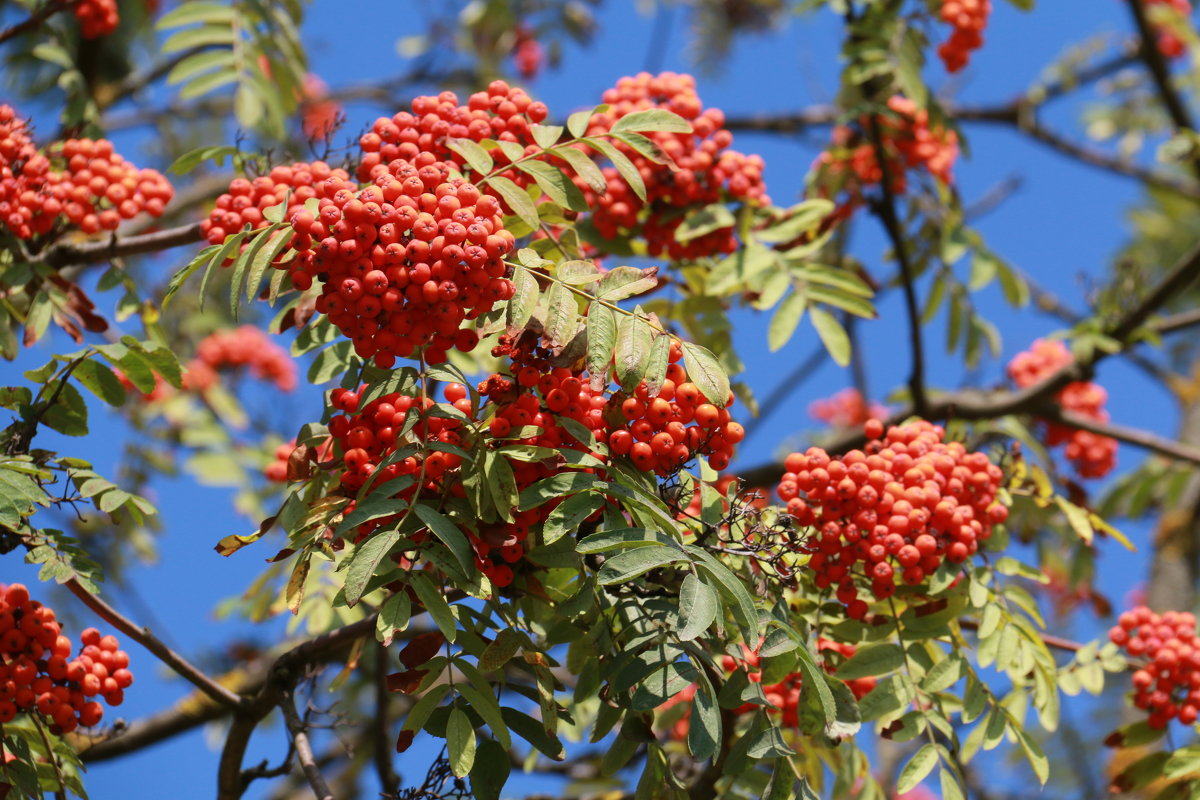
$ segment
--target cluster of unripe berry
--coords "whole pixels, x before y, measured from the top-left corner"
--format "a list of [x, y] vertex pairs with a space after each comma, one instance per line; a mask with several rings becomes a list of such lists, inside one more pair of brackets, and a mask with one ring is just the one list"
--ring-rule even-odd
[[574, 178], [593, 210], [591, 220], [603, 238], [612, 239], [624, 236], [644, 236], [650, 254], [678, 260], [733, 252], [737, 245], [732, 227], [721, 228], [683, 242], [676, 236], [688, 210], [727, 200], [743, 201], [761, 205], [770, 204], [763, 181], [763, 160], [757, 155], [748, 156], [729, 148], [734, 135], [724, 127], [725, 115], [717, 108], [704, 109], [691, 75], [666, 72], [656, 76], [645, 72], [622, 78], [602, 95], [610, 110], [592, 115], [586, 135], [599, 136], [607, 133], [624, 117], [635, 112], [656, 108], [668, 109], [692, 124], [689, 133], [653, 132], [646, 134], [674, 161], [673, 165], [656, 163], [622, 142], [612, 142], [635, 164], [646, 186], [646, 202], [642, 202], [613, 167], [604, 167], [608, 189], [598, 196], [578, 175]]
[[18, 713], [38, 713], [50, 722], [50, 730], [57, 735], [71, 732], [78, 726], [91, 727], [100, 723], [104, 707], [94, 698], [101, 697], [110, 707], [122, 703], [124, 689], [132, 684], [134, 678], [128, 669], [129, 659], [114, 636], [103, 636], [93, 627], [81, 633], [82, 650], [73, 658], [71, 640], [63, 634], [52, 610], [31, 599], [27, 588], [23, 584], [0, 585], [0, 725], [12, 721]]
[[504, 258], [514, 248], [515, 237], [503, 227], [500, 203], [473, 184], [451, 175], [455, 165], [438, 160], [429, 152], [419, 152], [411, 161], [398, 158], [373, 170], [374, 184], [359, 192], [343, 189], [320, 201], [317, 214], [302, 209], [290, 217], [296, 234], [290, 244], [300, 255], [287, 265], [293, 286], [305, 291], [317, 277], [324, 283], [315, 307], [352, 340], [359, 357], [372, 358], [382, 369], [393, 366], [396, 358], [407, 358], [422, 346], [426, 363], [443, 363], [451, 347], [470, 352], [479, 341], [474, 329], [460, 329], [461, 322], [477, 318], [513, 295]]
[[296, 365], [289, 353], [277, 344], [262, 330], [251, 325], [244, 325], [234, 329], [213, 332], [198, 344], [196, 358], [189, 363], [187, 369], [188, 389], [202, 392], [218, 382], [218, 370], [246, 368], [254, 378], [272, 383], [282, 392], [292, 392], [297, 386]]
[[810, 416], [835, 428], [848, 428], [860, 426], [870, 419], [880, 419], [887, 416], [889, 410], [884, 406], [875, 402], [868, 403], [857, 388], [848, 387], [827, 398], [820, 399], [811, 403], [808, 409]]
[[[287, 166], [276, 166], [268, 173], [253, 179], [237, 178], [232, 181], [227, 192], [219, 196], [208, 218], [201, 223], [201, 230], [210, 244], [222, 244], [227, 236], [239, 232], [247, 226], [252, 230], [264, 228], [271, 224], [264, 214], [267, 209], [288, 202], [282, 219], [290, 220], [294, 214], [302, 210], [306, 201], [314, 198], [331, 197], [340, 189], [357, 189], [349, 181], [349, 175], [345, 170], [332, 168], [322, 160], [310, 163], [297, 162]], [[225, 266], [233, 264], [231, 259]]]
[[983, 33], [992, 9], [991, 0], [942, 0], [940, 15], [942, 20], [954, 28], [950, 38], [939, 46], [937, 51], [947, 70], [952, 73], [960, 70], [967, 65], [971, 52], [983, 46]]
[[173, 195], [173, 188], [158, 171], [150, 169], [138, 169], [114, 152], [112, 143], [106, 140], [70, 139], [39, 152], [33, 143], [26, 124], [10, 106], [0, 106], [0, 223], [17, 237], [26, 239], [49, 233], [61, 220], [87, 234], [116, 229], [122, 220], [128, 220], [142, 213], [159, 216]]
[[[1074, 466], [1080, 476], [1086, 478], [1101, 478], [1114, 469], [1118, 442], [1113, 438], [1055, 423], [1045, 423], [1047, 442], [1050, 446], [1064, 445], [1064, 455]], [[1037, 339], [1029, 350], [1018, 354], [1008, 366], [1008, 373], [1017, 386], [1023, 388], [1034, 385], [1073, 363], [1073, 357], [1062, 341]], [[1102, 387], [1090, 381], [1077, 381], [1069, 384], [1057, 394], [1055, 400], [1065, 411], [1100, 422], [1106, 422], [1110, 417], [1104, 407], [1108, 395]]]
[[117, 0], [81, 0], [74, 5], [73, 12], [81, 26], [81, 34], [84, 39], [94, 39], [108, 35], [115, 31], [119, 23], [119, 13]]
[[[1181, 56], [1187, 51], [1186, 43], [1165, 26], [1160, 26], [1156, 32], [1157, 38], [1156, 46], [1161, 54], [1169, 58], [1176, 58]], [[1144, 0], [1147, 8], [1157, 5], [1168, 6], [1178, 13], [1183, 19], [1190, 19], [1192, 11], [1192, 5], [1190, 0]]]
[[[785, 727], [796, 729], [800, 723], [799, 714], [801, 694], [803, 690], [803, 672], [793, 672], [774, 684], [763, 686], [763, 693], [769, 703], [768, 713], [779, 718]], [[818, 637], [817, 648], [822, 667], [829, 674], [833, 674], [842, 661], [851, 657], [858, 651], [855, 645]], [[750, 683], [761, 683], [762, 677], [759, 654], [743, 645], [741, 659], [726, 654], [721, 661], [726, 673], [732, 673], [740, 667], [745, 669]], [[876, 687], [877, 679], [872, 677], [843, 681], [858, 700]], [[671, 736], [677, 740], [687, 739], [690, 721], [690, 709], [672, 725]], [[694, 683], [662, 706], [662, 710], [681, 703], [690, 703], [698, 689]], [[752, 712], [760, 706], [753, 703], [747, 703], [732, 710], [733, 714], [740, 715]]]
[[[957, 133], [939, 124], [931, 124], [928, 111], [921, 109], [910, 99], [897, 95], [890, 98], [887, 104], [891, 114], [877, 116], [891, 191], [902, 195], [907, 189], [907, 171], [922, 168], [946, 184], [952, 183], [952, 169], [959, 152]], [[882, 183], [885, 174], [870, 136], [872, 120], [863, 118], [858, 131], [847, 126], [837, 126], [833, 133], [833, 149], [822, 153], [816, 162], [830, 178], [843, 181], [851, 196], [851, 206], [861, 203], [860, 188]]]
[[884, 429], [879, 420], [869, 420], [863, 427], [869, 440], [865, 447], [834, 458], [817, 446], [788, 456], [777, 492], [798, 524], [815, 529], [803, 549], [811, 554], [808, 564], [818, 588], [836, 587], [836, 596], [852, 618], [862, 619], [869, 607], [859, 596], [858, 581], [866, 581], [875, 599], [891, 597], [900, 582], [918, 587], [944, 563], [961, 564], [991, 535], [993, 526], [1007, 519], [1007, 508], [995, 500], [1003, 474], [982, 452], [968, 452], [960, 442], [943, 442], [944, 429], [922, 420]]
[[1135, 658], [1145, 659], [1147, 663], [1132, 674], [1135, 706], [1149, 712], [1148, 722], [1151, 727], [1163, 729], [1173, 718], [1186, 725], [1193, 725], [1200, 716], [1200, 644], [1197, 640], [1195, 616], [1189, 612], [1167, 611], [1160, 615], [1142, 605], [1120, 615], [1118, 622], [1109, 632], [1109, 639]]

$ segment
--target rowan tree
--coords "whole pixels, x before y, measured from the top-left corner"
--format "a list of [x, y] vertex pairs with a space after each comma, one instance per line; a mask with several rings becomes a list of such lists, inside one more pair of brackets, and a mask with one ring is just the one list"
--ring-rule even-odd
[[[326, 1], [23, 0], [0, 10], [8, 94], [0, 109], [0, 353], [11, 365], [0, 382], [0, 754], [0, 798], [87, 796], [89, 765], [124, 760], [205, 725], [219, 753], [205, 797], [541, 798], [528, 773], [567, 798], [981, 798], [1051, 795], [1200, 798], [1200, 645], [1194, 613], [1200, 530], [1200, 394], [1196, 390], [1200, 142], [1194, 122], [1200, 47], [1188, 0], [1118, 0], [1126, 32], [1098, 43], [1063, 31], [1063, 56], [1017, 99], [994, 101], [957, 82], [990, 47], [989, 26], [1000, 13], [1041, 25], [1030, 0], [746, 0], [676, 3], [645, 25], [685, 18], [699, 69], [716, 70], [741, 39], [818, 18], [838, 32], [842, 55], [832, 104], [734, 115], [705, 100], [706, 74], [615, 66], [610, 88], [560, 104], [539, 99], [538, 78], [594, 45], [603, 10], [563, 0], [501, 0], [427, 9], [394, 32], [410, 68], [394, 75], [351, 40], [335, 43], [361, 62], [359, 83], [338, 85], [310, 71], [303, 18]], [[971, 141], [980, 126], [1003, 126], [1036, 147], [1140, 185], [1129, 241], [1075, 298], [1051, 295], [1038, 278], [1068, 260], [1064, 251], [1021, 269], [977, 222], [994, 207], [1022, 201], [1010, 185], [968, 198], [955, 172], [989, 150]], [[261, 558], [267, 565], [231, 599], [215, 592], [204, 604], [257, 627], [209, 648], [192, 629], [152, 629], [129, 589], [166, 534], [153, 498], [164, 479], [225, 486], [245, 529], [192, 525], [186, 569], [210, 574]], [[1149, 412], [1122, 419], [1110, 409], [1107, 366], [1124, 363], [1178, 405], [1176, 436]], [[808, 150], [781, 186], [749, 142], [801, 135]], [[763, 464], [738, 455], [761, 422], [786, 410], [795, 433]], [[137, 716], [116, 709], [162, 671], [181, 679], [178, 702]], [[781, 365], [775, 387], [744, 379], [747, 344], [734, 328], [766, 319], [753, 344]], [[866, 338], [889, 338], [907, 378], [882, 388]], [[1086, 134], [1045, 124], [1052, 103], [1087, 97]], [[1117, 586], [1097, 574], [1132, 550], [1148, 551], [1148, 581], [1126, 569]], [[121, 443], [108, 476], [87, 447], [114, 431]], [[1017, 341], [1035, 312], [1056, 320], [1052, 334]], [[837, 385], [801, 388], [827, 363], [843, 371]], [[250, 745], [272, 735], [280, 746], [257, 765]], [[1153, 536], [1124, 536], [1123, 521], [1157, 526]]]

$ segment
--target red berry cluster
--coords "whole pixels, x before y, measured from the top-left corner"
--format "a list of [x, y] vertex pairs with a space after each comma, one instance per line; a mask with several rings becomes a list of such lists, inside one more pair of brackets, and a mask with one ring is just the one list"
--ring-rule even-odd
[[329, 87], [318, 75], [308, 73], [304, 80], [300, 105], [301, 127], [304, 136], [311, 140], [328, 140], [337, 128], [341, 119], [343, 110], [340, 103], [329, 96]]
[[836, 428], [847, 428], [860, 426], [870, 419], [887, 417], [888, 409], [884, 406], [874, 402], [868, 404], [856, 388], [848, 387], [827, 398], [814, 401], [809, 407], [810, 416]]
[[786, 471], [776, 492], [800, 524], [817, 529], [805, 547], [812, 554], [808, 564], [820, 589], [837, 585], [836, 595], [852, 618], [860, 619], [867, 613], [867, 603], [860, 598], [856, 578], [867, 580], [876, 599], [891, 597], [900, 581], [913, 587], [922, 583], [945, 561], [955, 564], [965, 561], [1007, 516], [1007, 508], [995, 500], [1003, 474], [982, 452], [968, 452], [960, 442], [943, 442], [944, 429], [922, 420], [884, 430], [879, 420], [869, 420], [863, 428], [869, 440], [864, 450], [852, 450], [840, 459], [815, 446], [804, 453], [791, 453], [785, 461]]
[[598, 198], [585, 181], [577, 177], [575, 182], [591, 202], [593, 223], [605, 240], [636, 234], [645, 237], [650, 255], [666, 255], [675, 260], [732, 252], [737, 246], [732, 227], [722, 228], [687, 241], [679, 241], [676, 234], [686, 215], [679, 211], [702, 207], [724, 200], [737, 200], [766, 205], [770, 203], [763, 181], [763, 160], [757, 155], [748, 156], [728, 149], [734, 135], [724, 128], [725, 116], [718, 108], [703, 109], [692, 76], [666, 72], [656, 76], [645, 73], [620, 79], [615, 87], [604, 91], [603, 100], [611, 108], [590, 118], [587, 136], [607, 134], [620, 119], [631, 113], [654, 108], [669, 109], [689, 122], [693, 130], [688, 133], [655, 132], [647, 135], [674, 161], [674, 166], [655, 163], [623, 143], [613, 142], [637, 167], [646, 185], [646, 203], [641, 201], [612, 167], [604, 168], [609, 186]]
[[22, 584], [0, 585], [0, 725], [12, 721], [18, 713], [35, 711], [51, 722], [51, 731], [57, 735], [73, 731], [77, 726], [90, 727], [97, 725], [103, 716], [103, 707], [93, 698], [100, 696], [111, 706], [121, 705], [124, 690], [134, 682], [128, 667], [129, 659], [114, 636], [103, 636], [93, 627], [81, 633], [82, 648], [78, 656], [71, 658], [72, 643], [62, 632], [52, 610], [31, 599], [27, 588]]
[[942, 20], [953, 27], [953, 31], [949, 39], [938, 46], [938, 54], [948, 71], [952, 73], [961, 70], [967, 65], [971, 52], [983, 46], [983, 33], [992, 9], [991, 0], [943, 0], [940, 14]]
[[151, 169], [138, 169], [114, 152], [112, 143], [106, 140], [70, 139], [49, 149], [48, 154], [38, 152], [29, 134], [27, 126], [10, 106], [0, 106], [0, 222], [21, 239], [49, 233], [62, 218], [86, 234], [115, 229], [123, 221], [144, 212], [158, 217], [173, 194], [173, 188], [159, 172]]
[[[794, 671], [776, 684], [763, 686], [763, 693], [770, 704], [769, 713], [780, 717], [784, 726], [794, 728], [799, 726], [800, 699], [803, 686], [803, 673]], [[852, 657], [858, 649], [854, 645], [819, 637], [816, 645], [822, 666], [828, 674], [833, 674], [842, 660]], [[740, 667], [746, 670], [749, 683], [761, 683], [762, 679], [759, 654], [743, 645], [741, 659], [727, 655], [723, 657], [722, 664], [726, 673], [731, 673]], [[857, 699], [861, 699], [875, 687], [877, 679], [872, 677], [844, 681]], [[671, 736], [678, 740], [686, 739], [690, 721], [690, 708], [672, 727]], [[680, 703], [691, 701], [698, 687], [692, 684], [661, 707], [665, 709]], [[759, 707], [755, 704], [747, 703], [734, 709], [732, 713], [738, 715], [749, 713]]]
[[[354, 189], [345, 170], [331, 168], [322, 160], [310, 163], [297, 162], [289, 166], [277, 166], [267, 174], [250, 180], [239, 178], [232, 180], [228, 191], [217, 198], [213, 211], [201, 224], [201, 229], [210, 244], [220, 244], [230, 235], [242, 230], [248, 225], [252, 230], [266, 227], [271, 224], [264, 216], [264, 210], [284, 202], [288, 203], [283, 219], [288, 220], [310, 199], [331, 197], [340, 189]], [[233, 264], [231, 259], [225, 266]]]
[[[550, 369], [548, 352], [537, 347], [534, 338], [528, 334], [515, 344], [505, 338], [492, 354], [511, 356], [516, 387], [506, 376], [496, 375], [480, 386], [480, 393], [492, 398], [499, 408], [491, 429], [494, 436], [504, 436], [514, 426], [544, 423], [531, 421], [545, 410], [541, 417], [553, 420], [553, 415], [570, 416], [594, 431], [598, 440], [607, 442], [612, 455], [627, 456], [641, 470], [667, 476], [697, 455], [705, 455], [714, 470], [727, 468], [735, 447], [746, 435], [742, 425], [731, 420], [728, 408], [735, 400], [731, 393], [722, 407], [709, 402], [689, 379], [681, 360], [683, 352], [678, 340], [671, 343], [666, 377], [655, 396], [643, 380], [631, 395], [598, 389], [581, 373], [562, 368]], [[503, 393], [516, 391], [511, 399]]]
[[[892, 191], [899, 194], [907, 191], [907, 170], [923, 168], [943, 182], [949, 184], [953, 181], [951, 172], [959, 151], [957, 133], [940, 125], [931, 125], [928, 113], [909, 99], [897, 95], [890, 98], [887, 105], [892, 114], [880, 115], [878, 119], [887, 160], [887, 169]], [[823, 152], [816, 162], [833, 178], [840, 178], [848, 183], [847, 187], [855, 197], [862, 187], [882, 183], [884, 172], [877, 158], [874, 145], [861, 131], [869, 130], [870, 120], [865, 118], [860, 121], [861, 132], [845, 126], [834, 128], [834, 150]]]
[[[402, 111], [390, 118], [382, 117], [376, 120], [371, 131], [361, 137], [360, 145], [364, 153], [358, 169], [358, 179], [365, 182], [375, 179], [378, 169], [385, 169], [396, 159], [411, 161], [420, 153], [433, 153], [437, 159], [452, 162], [460, 171], [465, 168], [463, 158], [444, 145], [447, 138], [463, 138], [478, 141], [493, 139], [530, 145], [529, 125], [543, 122], [549, 114], [546, 104], [533, 101], [522, 89], [509, 86], [506, 82], [497, 80], [490, 83], [487, 90], [471, 94], [466, 105], [459, 105], [457, 94], [447, 91], [435, 96], [419, 96], [412, 101], [412, 112]], [[503, 153], [497, 149], [491, 153], [497, 164], [507, 163]], [[512, 174], [512, 179], [522, 182], [519, 174]]]
[[236, 329], [215, 332], [204, 338], [198, 345], [196, 358], [188, 364], [188, 388], [203, 392], [218, 381], [217, 370], [229, 368], [237, 369], [246, 367], [254, 378], [272, 382], [282, 392], [292, 392], [297, 386], [296, 364], [286, 350], [277, 345], [261, 330], [249, 324]]
[[[1064, 454], [1082, 478], [1099, 478], [1105, 476], [1114, 468], [1118, 442], [1112, 438], [1055, 423], [1046, 423], [1047, 443], [1052, 446], [1065, 444]], [[1008, 373], [1017, 386], [1023, 388], [1039, 383], [1073, 362], [1073, 357], [1062, 341], [1037, 339], [1029, 350], [1018, 354], [1008, 366]], [[1098, 421], [1106, 421], [1110, 418], [1104, 407], [1107, 397], [1106, 391], [1094, 382], [1077, 381], [1069, 384], [1056, 395], [1056, 401], [1065, 411]]]
[[449, 348], [471, 351], [479, 339], [473, 329], [460, 329], [461, 322], [474, 319], [513, 295], [504, 258], [514, 247], [515, 237], [503, 227], [500, 202], [465, 180], [450, 176], [456, 167], [422, 151], [412, 161], [397, 159], [373, 171], [374, 184], [357, 193], [346, 188], [321, 201], [316, 215], [304, 209], [291, 216], [296, 235], [291, 244], [301, 255], [288, 265], [294, 287], [305, 291], [317, 277], [324, 282], [315, 306], [354, 342], [357, 354], [389, 369], [398, 357], [407, 358], [423, 345], [426, 363], [444, 363]]
[[119, 23], [119, 12], [116, 0], [81, 0], [74, 5], [73, 11], [81, 26], [81, 31], [83, 39], [94, 39], [108, 35], [115, 31]]
[[[1157, 47], [1161, 54], [1168, 58], [1176, 58], [1182, 56], [1186, 51], [1186, 43], [1164, 26], [1157, 29]], [[1176, 12], [1185, 19], [1191, 19], [1192, 7], [1190, 0], [1146, 0], [1145, 6], [1164, 5], [1171, 7]]]
[[514, 64], [519, 74], [526, 80], [534, 80], [544, 64], [545, 53], [542, 44], [536, 39], [534, 31], [526, 25], [522, 24], [517, 26], [515, 33], [515, 42], [512, 55]]
[[[381, 467], [380, 463], [403, 444], [396, 437], [413, 405], [427, 410], [434, 402], [396, 393], [384, 396], [359, 409], [359, 394], [339, 389], [333, 391], [332, 404], [346, 413], [330, 420], [330, 432], [342, 455], [341, 485], [348, 491], [356, 491], [369, 481], [378, 485], [402, 476], [413, 476], [418, 482], [397, 494], [399, 498], [409, 502], [417, 493], [436, 500], [444, 496], [465, 497], [465, 491], [457, 472], [462, 462], [461, 455], [435, 450], [423, 451]], [[528, 511], [513, 510], [514, 523], [480, 524], [477, 530], [466, 532], [475, 552], [475, 566], [497, 586], [505, 586], [512, 582], [514, 575], [511, 565], [520, 560], [525, 552], [523, 545], [532, 527], [543, 522], [556, 502]], [[422, 413], [409, 438], [432, 444], [460, 445], [466, 432], [461, 421]], [[518, 491], [553, 473], [554, 469], [512, 460], [511, 465]], [[465, 414], [471, 415], [471, 403], [466, 388], [460, 384], [448, 384], [444, 391], [446, 399]], [[365, 523], [356, 530], [359, 538], [368, 536], [381, 525], [394, 520], [386, 518]]]
[[1193, 725], [1200, 716], [1200, 643], [1197, 639], [1195, 616], [1189, 612], [1167, 611], [1160, 615], [1142, 605], [1120, 615], [1118, 624], [1109, 631], [1109, 639], [1135, 658], [1145, 658], [1149, 663], [1133, 672], [1134, 706], [1149, 712], [1148, 722], [1153, 728], [1165, 729], [1173, 718], [1186, 725]]

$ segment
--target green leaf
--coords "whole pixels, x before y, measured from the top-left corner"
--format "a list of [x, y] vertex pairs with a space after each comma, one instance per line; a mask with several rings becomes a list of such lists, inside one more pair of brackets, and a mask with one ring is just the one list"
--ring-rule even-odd
[[[201, 51], [184, 59], [178, 63], [168, 72], [166, 80], [169, 85], [175, 85], [186, 81], [206, 71], [216, 68], [233, 68], [236, 62], [233, 52], [224, 48]], [[191, 170], [178, 171], [176, 168], [180, 160], [191, 157], [196, 151], [192, 151], [175, 162], [168, 171], [179, 175]], [[192, 166], [208, 157], [206, 156], [192, 163]], [[200, 148], [200, 150], [206, 150], [211, 148]]]
[[813, 307], [809, 316], [818, 334], [830, 355], [839, 366], [846, 366], [850, 363], [851, 353], [851, 346], [849, 336], [842, 325], [835, 316], [821, 308]]
[[605, 501], [602, 496], [588, 491], [568, 497], [551, 511], [544, 524], [542, 534], [543, 544], [551, 544], [566, 535], [575, 532], [586, 518], [604, 505]]
[[678, 549], [657, 545], [652, 545], [625, 551], [606, 560], [597, 574], [597, 582], [602, 585], [608, 585], [626, 582], [651, 570], [675, 562], [687, 560], [687, 556]]
[[585, 181], [592, 190], [598, 194], [606, 193], [607, 186], [607, 180], [598, 165], [586, 154], [574, 147], [567, 146], [554, 149], [551, 154], [562, 159]]
[[536, 278], [525, 268], [516, 268], [513, 275], [514, 293], [508, 304], [507, 312], [507, 324], [510, 330], [523, 330], [537, 307], [539, 296], [539, 288]]
[[385, 648], [390, 645], [396, 632], [401, 631], [407, 628], [411, 613], [411, 599], [407, 592], [402, 591], [394, 594], [386, 600], [380, 608], [376, 625], [376, 637]]
[[679, 628], [676, 634], [679, 641], [689, 641], [703, 634], [715, 621], [719, 607], [719, 602], [716, 592], [706, 583], [699, 579], [695, 573], [689, 573], [684, 579], [679, 596]]
[[571, 136], [577, 138], [581, 138], [585, 135], [589, 122], [594, 115], [602, 110], [607, 110], [608, 105], [603, 105], [592, 109], [583, 110], [573, 113], [568, 117], [567, 124], [567, 129]]
[[637, 295], [655, 288], [658, 286], [657, 268], [638, 269], [627, 266], [618, 266], [608, 271], [602, 278], [596, 291], [598, 298], [611, 303]]
[[234, 11], [232, 7], [224, 3], [192, 1], [181, 4], [159, 18], [155, 25], [156, 30], [161, 31], [196, 23], [221, 24], [232, 24]]
[[610, 134], [624, 131], [651, 132], [692, 133], [693, 129], [689, 122], [673, 112], [659, 108], [653, 108], [627, 114], [617, 121], [610, 130]]
[[445, 143], [449, 149], [463, 157], [470, 168], [480, 175], [485, 175], [493, 170], [494, 162], [488, 151], [475, 141], [464, 138], [446, 138]]
[[647, 390], [648, 396], [652, 398], [658, 395], [665, 379], [668, 366], [670, 351], [670, 336], [661, 333], [653, 338], [643, 379]]
[[628, 157], [610, 142], [597, 138], [589, 138], [584, 141], [597, 149], [607, 158], [611, 161], [621, 177], [642, 202], [646, 202], [647, 197], [644, 182], [639, 170]]
[[567, 344], [577, 331], [579, 322], [578, 307], [573, 292], [561, 282], [556, 282], [551, 285], [547, 297], [547, 310], [544, 328], [544, 336], [549, 340], [551, 348]]
[[628, 392], [632, 391], [644, 376], [651, 345], [652, 330], [647, 322], [639, 316], [625, 316], [619, 321], [615, 355], [615, 367], [616, 377], [622, 388]]
[[470, 773], [470, 785], [472, 797], [476, 800], [500, 800], [501, 793], [511, 772], [512, 764], [508, 749], [493, 739], [485, 739], [479, 743], [473, 766]]
[[690, 342], [683, 342], [682, 347], [689, 378], [710, 402], [720, 408], [725, 407], [730, 393], [730, 384], [728, 376], [713, 353], [703, 346]]
[[592, 379], [593, 388], [602, 388], [607, 385], [609, 366], [612, 362], [617, 336], [617, 321], [613, 311], [597, 302], [592, 302], [588, 310], [586, 326], [587, 334], [587, 370]]
[[555, 205], [579, 212], [586, 212], [589, 207], [581, 191], [560, 168], [543, 161], [533, 160], [517, 163], [516, 168], [533, 177], [538, 186]]
[[449, 642], [454, 642], [457, 635], [457, 623], [450, 607], [440, 589], [434, 586], [430, 579], [423, 573], [411, 573], [408, 579], [424, 608], [430, 615], [439, 629]]
[[834, 204], [826, 199], [818, 198], [805, 201], [786, 210], [784, 219], [755, 234], [760, 241], [770, 244], [790, 242], [808, 233], [816, 230], [820, 225], [834, 210]]
[[518, 651], [522, 644], [522, 636], [513, 628], [504, 628], [497, 632], [496, 637], [485, 649], [478, 659], [478, 668], [485, 673], [501, 669]]
[[771, 352], [776, 352], [789, 342], [802, 318], [807, 305], [807, 297], [799, 291], [794, 291], [781, 302], [772, 316], [768, 329], [768, 347]]
[[294, 229], [289, 224], [279, 223], [284, 227], [274, 226], [275, 230], [268, 236], [262, 237], [262, 244], [256, 243], [250, 256], [250, 266], [246, 281], [246, 300], [251, 301], [258, 295], [264, 274], [284, 249], [288, 246], [295, 234]]
[[354, 606], [361, 598], [364, 590], [370, 580], [374, 575], [379, 564], [401, 538], [399, 532], [393, 530], [376, 533], [365, 540], [355, 552], [348, 568], [344, 586], [345, 597], [349, 605]]
[[702, 670], [697, 670], [699, 677], [697, 688], [692, 700], [692, 711], [688, 729], [688, 746], [694, 758], [701, 760], [712, 758], [717, 752], [722, 735], [721, 715], [713, 688]]
[[690, 241], [718, 230], [733, 227], [736, 223], [736, 219], [731, 211], [724, 205], [720, 203], [715, 203], [693, 210], [686, 215], [683, 222], [676, 230], [675, 237], [680, 242]]
[[116, 407], [122, 405], [126, 398], [126, 391], [119, 380], [109, 367], [93, 359], [85, 359], [78, 364], [72, 374], [83, 385], [108, 405]]
[[461, 709], [455, 708], [451, 711], [447, 724], [447, 745], [451, 770], [456, 777], [462, 778], [468, 775], [474, 763], [476, 750], [476, 736], [468, 716]]
[[446, 545], [465, 572], [470, 572], [474, 567], [474, 559], [473, 550], [467, 538], [459, 528], [449, 519], [431, 506], [418, 502], [413, 507], [413, 511], [436, 537]]
[[488, 187], [495, 190], [518, 218], [532, 229], [537, 230], [540, 225], [537, 209], [529, 194], [508, 178], [501, 176], [495, 176], [489, 178], [487, 183]]
[[915, 753], [902, 770], [897, 782], [897, 792], [904, 793], [911, 791], [927, 777], [938, 762], [938, 754], [936, 748], [931, 743], [926, 743]]
[[883, 642], [864, 646], [838, 668], [835, 676], [841, 680], [848, 680], [883, 675], [896, 670], [904, 665], [904, 651], [897, 643]]
[[178, 31], [166, 39], [159, 47], [159, 53], [168, 54], [205, 46], [219, 46], [232, 47], [234, 43], [234, 34], [231, 26], [218, 24], [206, 24], [201, 26]]

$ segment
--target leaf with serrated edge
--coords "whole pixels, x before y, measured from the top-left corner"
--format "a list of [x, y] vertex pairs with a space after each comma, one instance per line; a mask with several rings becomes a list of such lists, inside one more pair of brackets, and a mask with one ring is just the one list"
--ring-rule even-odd
[[706, 348], [691, 342], [683, 342], [682, 347], [690, 381], [696, 385], [708, 401], [722, 409], [728, 400], [730, 389], [729, 378], [713, 353]]

